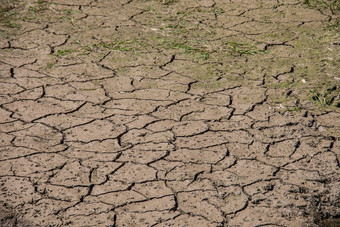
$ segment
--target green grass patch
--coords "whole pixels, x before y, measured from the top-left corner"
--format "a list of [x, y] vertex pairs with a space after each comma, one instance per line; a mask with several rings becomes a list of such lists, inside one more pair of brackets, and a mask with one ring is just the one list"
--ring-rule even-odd
[[170, 44], [166, 47], [169, 49], [177, 49], [181, 50], [185, 53], [195, 54], [199, 56], [201, 59], [206, 60], [209, 58], [209, 52], [206, 50], [205, 49], [192, 46], [186, 44], [173, 42], [174, 43], [168, 43]]
[[62, 50], [57, 50], [56, 55], [60, 56], [64, 56], [70, 54], [74, 52], [76, 52], [76, 50], [72, 49], [60, 49]]
[[159, 0], [157, 1], [164, 5], [170, 5], [175, 3], [176, 2], [178, 1], [176, 0]]
[[7, 27], [14, 28], [20, 28], [21, 26], [21, 24], [16, 23], [12, 21], [7, 21], [7, 25], [6, 23]]
[[304, 4], [305, 4], [311, 8], [324, 9], [328, 9], [330, 10], [332, 14], [339, 13], [340, 11], [340, 1], [338, 0], [304, 0]]
[[301, 108], [297, 106], [296, 106], [292, 108], [286, 108], [285, 110], [289, 112], [300, 112], [301, 110]]
[[231, 42], [224, 42], [223, 44], [223, 48], [231, 54], [234, 55], [254, 55], [256, 54], [265, 52], [265, 50], [255, 48], [254, 46], [247, 44], [243, 43]]
[[14, 8], [9, 7], [5, 7], [7, 8], [0, 9], [0, 16], [1, 16], [6, 13], [7, 13], [12, 9]]
[[142, 42], [136, 39], [131, 39], [133, 40], [119, 41], [114, 42], [110, 43], [106, 43], [104, 42], [98, 44], [99, 47], [107, 48], [108, 49], [120, 51], [125, 52], [130, 51], [139, 50], [143, 44]]
[[47, 1], [42, 0], [38, 0], [36, 3], [40, 5], [43, 4], [47, 3]]
[[28, 8], [28, 12], [31, 14], [34, 14], [42, 11], [46, 9], [45, 5], [40, 4], [40, 5], [35, 6], [31, 6]]
[[340, 91], [337, 86], [333, 86], [333, 87], [322, 90], [315, 90], [311, 91], [312, 95], [312, 100], [318, 105], [324, 108], [333, 105], [337, 107], [340, 107], [339, 97], [340, 95]]

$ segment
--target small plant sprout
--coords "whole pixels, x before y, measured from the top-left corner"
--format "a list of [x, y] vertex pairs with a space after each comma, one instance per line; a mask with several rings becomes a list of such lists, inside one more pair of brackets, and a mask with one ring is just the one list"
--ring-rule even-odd
[[312, 90], [312, 99], [323, 107], [329, 106], [333, 104], [335, 102], [336, 98], [336, 94], [333, 93], [333, 92], [338, 90], [337, 87], [338, 86], [335, 86], [331, 88], [326, 90], [327, 91], [319, 92], [314, 90], [313, 92]]

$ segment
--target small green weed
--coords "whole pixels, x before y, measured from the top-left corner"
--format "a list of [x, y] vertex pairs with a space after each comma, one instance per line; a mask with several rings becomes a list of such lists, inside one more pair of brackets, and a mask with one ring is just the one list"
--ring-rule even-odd
[[71, 53], [75, 52], [77, 50], [69, 49], [63, 49], [61, 50], [57, 50], [56, 55], [60, 56], [64, 56]]
[[74, 39], [73, 38], [73, 43], [78, 45], [81, 46], [73, 51], [75, 52], [79, 52], [79, 55], [87, 55], [91, 53], [94, 49], [96, 46], [95, 44], [83, 45], [80, 40]]
[[335, 103], [338, 95], [336, 94], [337, 90], [339, 94], [339, 90], [336, 85], [334, 87], [327, 89], [324, 91], [317, 91], [315, 90], [311, 92], [312, 94], [312, 100], [316, 101], [315, 102], [323, 107], [331, 106], [332, 104], [336, 104], [337, 108], [338, 107], [340, 103]]
[[28, 11], [30, 14], [34, 14], [44, 10], [46, 8], [42, 5], [37, 5], [39, 6], [30, 6], [28, 9]]

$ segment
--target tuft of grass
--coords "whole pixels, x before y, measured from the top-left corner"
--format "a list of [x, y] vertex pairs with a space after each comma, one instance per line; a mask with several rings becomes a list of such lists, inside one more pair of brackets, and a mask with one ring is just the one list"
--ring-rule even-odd
[[338, 0], [304, 0], [304, 4], [311, 8], [324, 9], [329, 9], [333, 15], [334, 14], [337, 12], [339, 13], [340, 11], [340, 1]]
[[[317, 91], [315, 90], [311, 91], [312, 95], [312, 100], [322, 107], [327, 107], [333, 105], [334, 103], [336, 107], [339, 107], [339, 104], [340, 104], [337, 99], [339, 98], [339, 90], [336, 85], [332, 87], [322, 91]], [[336, 103], [337, 101], [338, 103]]]
[[71, 15], [75, 13], [78, 13], [79, 11], [71, 9], [64, 9], [59, 12], [62, 12], [63, 14], [70, 15]]
[[254, 55], [263, 52], [265, 52], [265, 50], [257, 49], [251, 45], [242, 43], [232, 42], [224, 42], [223, 44], [223, 48], [229, 52], [234, 55]]
[[286, 108], [286, 111], [291, 112], [300, 112], [301, 110], [301, 108], [297, 106], [296, 106], [292, 108]]
[[68, 54], [70, 54], [76, 51], [72, 49], [60, 49], [62, 50], [57, 50], [56, 55], [60, 56], [64, 56]]
[[21, 26], [21, 25], [12, 21], [8, 21], [7, 24], [8, 27], [13, 28], [20, 28]]
[[73, 17], [66, 16], [62, 16], [60, 17], [59, 18], [59, 19], [65, 21], [69, 21], [72, 26], [73, 24], [73, 27], [76, 21]]
[[191, 54], [199, 58], [199, 59], [206, 60], [210, 58], [210, 54], [211, 54], [205, 47], [201, 46], [197, 46], [188, 44], [184, 41], [175, 40], [171, 38], [163, 37], [157, 36], [159, 37], [154, 37], [153, 40], [157, 42], [156, 43], [157, 48], [163, 48], [168, 50], [172, 49], [174, 50], [178, 50], [182, 53], [187, 54]]
[[131, 39], [133, 40], [122, 41], [118, 41], [110, 43], [105, 43], [103, 42], [97, 45], [100, 47], [106, 48], [108, 49], [120, 51], [125, 52], [129, 51], [138, 50], [141, 45], [142, 47], [142, 43], [139, 40], [135, 39]]
[[14, 8], [11, 7], [5, 7], [7, 8], [0, 9], [0, 16], [2, 16], [7, 13], [12, 9]]
[[40, 5], [47, 3], [47, 1], [42, 0], [38, 0], [36, 3]]
[[179, 43], [173, 42], [175, 43], [170, 43], [168, 47], [166, 48], [171, 49], [179, 49], [184, 51], [184, 53], [198, 54], [201, 59], [206, 60], [209, 58], [209, 52], [206, 50], [202, 48], [199, 48], [188, 45], [187, 44]]
[[14, 9], [10, 7], [6, 7], [8, 8], [0, 9], [0, 22], [8, 22], [10, 19], [11, 18], [15, 17], [17, 13], [10, 10]]
[[168, 5], [172, 4], [176, 2], [176, 0], [158, 0], [161, 4], [166, 5]]
[[39, 5], [35, 6], [30, 6], [28, 7], [28, 11], [31, 15], [34, 14], [35, 14], [42, 11], [46, 9], [45, 5], [45, 1], [44, 3], [40, 3]]

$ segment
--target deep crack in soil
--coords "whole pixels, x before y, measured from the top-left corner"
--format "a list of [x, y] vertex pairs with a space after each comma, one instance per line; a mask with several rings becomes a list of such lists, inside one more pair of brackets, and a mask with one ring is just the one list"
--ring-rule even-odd
[[245, 226], [339, 226], [340, 208], [340, 184], [339, 45], [339, 11], [336, 5], [318, 4], [322, 1], [278, 0], [258, 1], [232, 0], [225, 1], [211, 0], [20, 0], [0, 0], [0, 226], [203, 226]]

